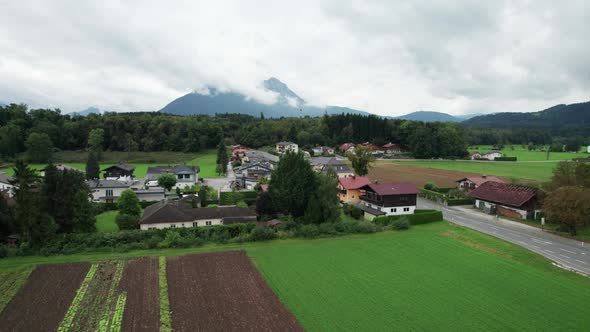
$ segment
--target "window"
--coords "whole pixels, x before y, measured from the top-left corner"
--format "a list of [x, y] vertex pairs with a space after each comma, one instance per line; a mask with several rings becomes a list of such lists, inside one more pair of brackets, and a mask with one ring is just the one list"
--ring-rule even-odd
[[390, 212], [394, 212], [395, 209], [393, 208], [391, 208]]
[[183, 227], [184, 229], [185, 225], [184, 222], [183, 224], [182, 222], [181, 227]]
[[113, 190], [111, 189], [107, 189], [106, 192], [106, 196], [109, 197], [113, 197]]
[[198, 223], [196, 222], [194, 222], [192, 223], [193, 227], [198, 227]]
[[175, 224], [171, 224], [170, 227], [171, 228], [176, 228], [176, 225]]
[[404, 212], [408, 212], [410, 209], [411, 208], [405, 207], [404, 210]]
[[206, 221], [205, 223], [207, 226], [211, 226], [212, 224], [212, 222], [210, 221]]

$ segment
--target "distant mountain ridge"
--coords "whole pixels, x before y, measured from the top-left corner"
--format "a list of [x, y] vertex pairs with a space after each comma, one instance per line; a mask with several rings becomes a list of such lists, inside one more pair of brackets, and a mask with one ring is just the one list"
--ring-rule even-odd
[[429, 122], [461, 122], [463, 121], [479, 115], [480, 114], [472, 114], [456, 116], [451, 115], [446, 113], [429, 111], [418, 111], [393, 118], [400, 119], [416, 121]]
[[90, 114], [102, 114], [105, 112], [95, 107], [89, 107], [81, 111], [78, 111], [67, 113], [73, 115], [86, 116]]

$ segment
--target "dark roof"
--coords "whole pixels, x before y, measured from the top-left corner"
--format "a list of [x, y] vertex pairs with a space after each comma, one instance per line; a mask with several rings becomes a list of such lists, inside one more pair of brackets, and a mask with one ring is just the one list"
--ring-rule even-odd
[[537, 191], [535, 188], [524, 186], [504, 183], [489, 181], [484, 183], [469, 193], [470, 197], [481, 200], [515, 207], [519, 207], [536, 197]]
[[505, 181], [497, 177], [493, 176], [471, 176], [456, 181], [456, 182], [460, 182], [468, 180], [474, 183], [478, 186], [484, 183], [489, 181], [505, 183]]
[[146, 174], [146, 178], [151, 179], [155, 179], [158, 175], [167, 173], [176, 174], [185, 174], [187, 173], [192, 174], [196, 174], [199, 170], [198, 166], [180, 165], [174, 166], [152, 166], [147, 168]]
[[185, 203], [177, 201], [163, 201], [149, 206], [144, 210], [143, 215], [139, 223], [142, 224], [168, 223], [173, 222], [190, 222], [195, 220], [212, 219], [221, 219], [230, 223], [239, 222], [236, 220], [251, 220], [252, 217], [256, 218], [256, 213], [251, 209], [232, 206], [225, 206], [213, 208], [193, 208]]
[[106, 168], [101, 171], [106, 171], [111, 169], [116, 168], [129, 172], [132, 172], [135, 168], [135, 166], [123, 163], [119, 163]]
[[386, 213], [379, 210], [366, 206], [361, 204], [361, 205], [358, 206], [360, 209], [368, 213], [372, 214], [376, 216], [384, 215]]
[[130, 186], [127, 184], [119, 181], [103, 179], [104, 180], [88, 180], [87, 183], [88, 185], [91, 189], [96, 188], [127, 188]]
[[420, 193], [416, 187], [412, 184], [408, 183], [373, 183], [363, 186], [363, 188], [374, 191], [376, 193], [382, 196], [393, 195], [418, 194]]

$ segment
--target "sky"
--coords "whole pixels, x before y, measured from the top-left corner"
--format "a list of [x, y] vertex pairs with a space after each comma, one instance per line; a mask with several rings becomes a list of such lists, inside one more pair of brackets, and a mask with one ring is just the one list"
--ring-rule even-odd
[[249, 1], [0, 1], [0, 102], [26, 103], [31, 107], [60, 108], [63, 112], [79, 111], [91, 106], [110, 111], [156, 111], [179, 96], [211, 86], [224, 91], [234, 91], [266, 103], [272, 103], [276, 96], [262, 89], [262, 81], [272, 76], [280, 79], [310, 104], [345, 106], [382, 115], [400, 115], [420, 110], [444, 112], [456, 115], [475, 113], [537, 111], [557, 104], [590, 101], [590, 0], [549, 1], [347, 1], [341, 0]]

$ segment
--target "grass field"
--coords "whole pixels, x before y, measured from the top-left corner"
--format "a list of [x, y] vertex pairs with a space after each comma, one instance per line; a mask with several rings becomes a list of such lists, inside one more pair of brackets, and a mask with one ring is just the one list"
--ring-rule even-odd
[[[588, 153], [583, 153], [584, 149], [580, 150], [581, 153], [565, 152], [551, 152], [548, 156], [546, 151], [541, 151], [537, 150], [529, 151], [527, 147], [523, 147], [520, 145], [512, 145], [512, 149], [508, 144], [500, 152], [509, 157], [517, 157], [519, 161], [530, 161], [553, 160], [570, 160], [575, 158], [588, 157]], [[472, 146], [468, 148], [468, 151], [476, 151], [485, 152], [489, 151], [493, 147], [489, 145], [480, 145], [478, 146]]]
[[96, 227], [98, 232], [116, 232], [120, 230], [115, 222], [115, 219], [118, 214], [118, 211], [106, 211], [96, 216]]
[[[191, 165], [199, 166], [200, 169], [199, 178], [207, 178], [220, 177], [215, 173], [216, 163], [216, 151], [211, 150], [192, 154], [164, 152], [160, 153], [151, 152], [142, 157], [136, 157], [136, 160], [155, 160], [149, 163], [141, 162], [129, 162], [135, 167], [134, 175], [138, 178], [144, 178], [147, 172], [147, 168], [151, 166], [177, 164], [184, 163]], [[80, 156], [86, 156], [86, 152], [73, 152], [59, 152], [68, 154], [69, 158], [60, 158], [63, 160], [73, 160], [80, 159]], [[85, 162], [60, 162], [66, 165], [85, 171]], [[102, 162], [100, 165], [101, 170], [118, 162], [111, 160], [110, 162]], [[111, 155], [110, 159], [113, 159], [112, 155], [126, 154], [121, 152], [105, 152], [106, 156], [102, 160], [108, 160], [107, 156]], [[35, 169], [40, 170], [44, 168], [47, 164], [31, 164], [30, 166]], [[4, 169], [5, 173], [10, 176], [14, 174], [13, 168], [10, 166]], [[187, 159], [178, 160], [182, 155]], [[142, 154], [139, 151], [135, 154]], [[117, 159], [120, 160], [127, 160], [125, 159]]]
[[480, 174], [501, 176], [509, 178], [526, 179], [538, 181], [547, 181], [551, 178], [553, 170], [558, 162], [491, 162], [451, 161], [424, 160], [426, 161], [395, 161], [399, 164], [429, 168], [449, 170], [461, 172], [476, 173]]
[[117, 254], [97, 253], [66, 256], [8, 258], [0, 260], [0, 273], [39, 264], [79, 261], [99, 261], [107, 259], [143, 256], [165, 256], [241, 248], [245, 249], [269, 285], [304, 327], [309, 331], [324, 330], [407, 330], [518, 330], [522, 331], [555, 330], [570, 330], [581, 331], [590, 329], [590, 307], [586, 305], [590, 292], [590, 279], [557, 268], [544, 258], [525, 249], [477, 232], [443, 222], [417, 226], [406, 232], [385, 232], [368, 235], [355, 235], [314, 240], [282, 240], [259, 243], [220, 245], [210, 245], [198, 248], [138, 251]]

